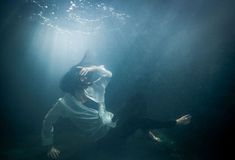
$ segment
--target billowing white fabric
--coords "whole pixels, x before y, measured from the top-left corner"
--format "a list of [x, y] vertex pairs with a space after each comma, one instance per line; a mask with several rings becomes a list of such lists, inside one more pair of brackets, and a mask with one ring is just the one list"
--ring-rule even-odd
[[[110, 127], [102, 122], [102, 118], [99, 116], [99, 112], [96, 110], [92, 108], [89, 108], [78, 101], [72, 96], [68, 94], [63, 98], [60, 98], [59, 100], [61, 104], [65, 107], [66, 114], [63, 117], [71, 119], [71, 120], [80, 130], [82, 132], [90, 136], [95, 140], [102, 138], [107, 132], [108, 131]], [[110, 118], [110, 123], [112, 122]]]
[[88, 107], [84, 105], [74, 97], [69, 94], [65, 94], [64, 98], [59, 98], [56, 104], [51, 109], [47, 114], [43, 122], [42, 133], [42, 139], [43, 145], [49, 145], [53, 144], [53, 125], [59, 117], [67, 118], [71, 120], [78, 128], [82, 134], [85, 134], [95, 141], [101, 138], [106, 135], [108, 131], [111, 127], [115, 127], [115, 123], [112, 120], [113, 114], [105, 110], [105, 105], [104, 101], [105, 89], [108, 83], [108, 79], [104, 78], [100, 78], [85, 90], [84, 92], [87, 97], [101, 106], [102, 110], [98, 110]]
[[93, 84], [86, 89], [84, 91], [85, 95], [90, 99], [95, 102], [101, 104], [99, 103], [104, 103], [105, 101], [105, 89], [109, 81], [109, 78], [105, 78], [104, 77], [100, 78], [94, 82], [93, 83]]

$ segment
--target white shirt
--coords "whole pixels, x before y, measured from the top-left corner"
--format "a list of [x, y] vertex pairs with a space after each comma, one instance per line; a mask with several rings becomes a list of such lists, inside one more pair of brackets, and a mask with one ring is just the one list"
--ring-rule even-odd
[[108, 77], [102, 77], [97, 80], [90, 86], [84, 90], [85, 95], [90, 99], [95, 102], [99, 104], [99, 110], [94, 109], [88, 107], [84, 105], [73, 96], [66, 93], [64, 97], [58, 99], [56, 103], [48, 112], [45, 117], [43, 121], [42, 132], [42, 141], [43, 145], [49, 145], [53, 144], [53, 133], [54, 131], [53, 126], [59, 117], [67, 118], [71, 120], [71, 122], [75, 124], [78, 128], [81, 133], [85, 134], [91, 138], [95, 141], [105, 136], [111, 127], [115, 127], [115, 123], [112, 121], [113, 113], [106, 111], [104, 102], [105, 90], [106, 86], [108, 85], [109, 79]]

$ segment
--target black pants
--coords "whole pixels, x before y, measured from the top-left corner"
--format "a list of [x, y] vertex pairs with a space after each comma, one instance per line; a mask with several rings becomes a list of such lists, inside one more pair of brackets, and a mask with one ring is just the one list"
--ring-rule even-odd
[[126, 141], [128, 137], [134, 133], [138, 128], [147, 133], [150, 129], [170, 128], [175, 126], [176, 125], [176, 121], [165, 121], [165, 122], [153, 120], [151, 119], [139, 117], [134, 116], [129, 118], [124, 122], [121, 122], [123, 123], [117, 125], [116, 128], [111, 129], [107, 135], [103, 138], [97, 142], [98, 148], [102, 148], [107, 150], [114, 149], [123, 145]]
[[159, 121], [147, 118], [144, 118], [143, 115], [146, 111], [147, 107], [146, 101], [143, 94], [139, 93], [137, 93], [129, 99], [125, 107], [121, 109], [118, 113], [115, 114], [114, 121], [118, 119], [118, 121], [117, 126], [109, 131], [108, 135], [105, 136], [105, 137], [98, 141], [98, 144], [103, 146], [101, 147], [108, 147], [112, 148], [115, 146], [119, 146], [123, 144], [130, 135], [134, 133], [137, 129], [140, 129], [147, 132], [151, 129], [170, 128], [175, 126], [176, 125], [176, 121], [175, 120], [169, 121]]

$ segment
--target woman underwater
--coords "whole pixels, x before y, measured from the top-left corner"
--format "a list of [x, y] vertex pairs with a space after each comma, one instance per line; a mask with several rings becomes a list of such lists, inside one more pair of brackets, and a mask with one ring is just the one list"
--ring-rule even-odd
[[[64, 97], [58, 99], [54, 106], [49, 110], [45, 117], [43, 121], [42, 132], [42, 141], [43, 145], [49, 147], [48, 156], [53, 159], [59, 158], [60, 152], [58, 148], [54, 146], [53, 139], [53, 134], [54, 130], [53, 127], [57, 120], [61, 117], [67, 119], [77, 127], [81, 133], [85, 135], [94, 141], [107, 146], [110, 140], [114, 140], [118, 138], [117, 142], [123, 141], [131, 134], [136, 130], [139, 129], [147, 130], [159, 128], [169, 128], [179, 124], [180, 125], [184, 125], [190, 123], [191, 116], [189, 115], [184, 116], [176, 120], [165, 122], [161, 122], [153, 120], [146, 118], [142, 118], [138, 116], [134, 115], [129, 117], [125, 122], [116, 124], [117, 121], [113, 121], [114, 117], [113, 113], [106, 110], [105, 103], [105, 90], [113, 74], [103, 66], [92, 66], [84, 67], [77, 65], [71, 68], [62, 78], [60, 83], [60, 87], [65, 94]], [[149, 132], [152, 138], [156, 138], [151, 134], [153, 133]], [[89, 105], [91, 101], [93, 105]], [[106, 137], [105, 135], [109, 132], [109, 133]], [[115, 142], [110, 142], [113, 144]]]

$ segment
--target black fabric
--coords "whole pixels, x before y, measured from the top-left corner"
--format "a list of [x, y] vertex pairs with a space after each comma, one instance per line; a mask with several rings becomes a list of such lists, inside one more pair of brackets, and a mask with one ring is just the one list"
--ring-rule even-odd
[[118, 113], [115, 114], [114, 121], [118, 120], [117, 125], [114, 129], [113, 127], [106, 136], [97, 142], [97, 143], [100, 147], [98, 148], [115, 148], [114, 146], [118, 147], [123, 145], [128, 137], [133, 134], [136, 130], [140, 129], [145, 132], [149, 131], [150, 129], [171, 128], [175, 126], [176, 125], [176, 121], [175, 120], [165, 121], [160, 121], [147, 118], [146, 119], [143, 115], [145, 114], [147, 107], [146, 98], [141, 93], [137, 93], [129, 99], [125, 107], [121, 109]]
[[90, 108], [92, 108], [98, 110], [99, 110], [99, 105], [95, 102], [89, 99], [88, 101], [84, 103], [84, 105]]
[[112, 148], [113, 149], [121, 147], [126, 141], [128, 137], [134, 133], [137, 129], [140, 129], [146, 132], [151, 129], [170, 128], [174, 127], [176, 125], [176, 121], [175, 120], [162, 122], [163, 121], [158, 121], [146, 118], [132, 117], [125, 122], [121, 124], [116, 126], [116, 128], [110, 130], [108, 134], [103, 138], [97, 142], [97, 146], [98, 144], [99, 148], [108, 149]]

